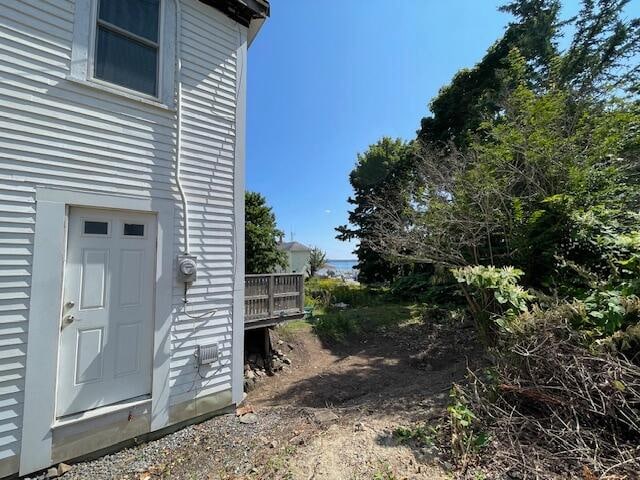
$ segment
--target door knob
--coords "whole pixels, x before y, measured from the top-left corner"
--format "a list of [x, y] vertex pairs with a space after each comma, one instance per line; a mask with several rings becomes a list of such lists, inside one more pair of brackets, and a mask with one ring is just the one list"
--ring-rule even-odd
[[67, 315], [64, 317], [64, 321], [67, 323], [72, 323], [75, 319], [76, 318], [72, 315]]
[[67, 308], [71, 308], [75, 306], [75, 302], [71, 301], [67, 301], [65, 305]]

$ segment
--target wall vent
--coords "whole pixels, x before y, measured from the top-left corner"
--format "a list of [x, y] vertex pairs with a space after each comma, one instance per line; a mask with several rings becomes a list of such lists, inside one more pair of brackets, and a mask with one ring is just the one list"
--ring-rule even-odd
[[198, 345], [196, 354], [199, 366], [206, 365], [216, 362], [218, 359], [218, 344], [208, 345], [204, 346], [202, 345]]

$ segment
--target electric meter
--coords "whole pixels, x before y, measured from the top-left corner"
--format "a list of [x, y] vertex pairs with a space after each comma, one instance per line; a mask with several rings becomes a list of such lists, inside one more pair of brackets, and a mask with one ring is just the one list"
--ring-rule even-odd
[[196, 281], [197, 275], [197, 266], [196, 257], [191, 255], [179, 255], [178, 258], [178, 281], [186, 283], [192, 283]]

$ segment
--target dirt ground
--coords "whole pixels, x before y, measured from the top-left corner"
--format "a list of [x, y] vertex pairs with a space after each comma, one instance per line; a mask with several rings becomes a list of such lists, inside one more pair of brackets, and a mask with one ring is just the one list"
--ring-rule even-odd
[[411, 442], [401, 442], [394, 433], [400, 427], [409, 427], [434, 423], [443, 414], [452, 382], [462, 379], [466, 371], [468, 359], [477, 356], [464, 329], [443, 330], [443, 325], [411, 323], [377, 334], [363, 337], [356, 343], [338, 345], [324, 344], [312, 332], [310, 327], [286, 333], [281, 347], [293, 360], [294, 368], [264, 381], [248, 395], [245, 404], [254, 409], [257, 415], [284, 405], [290, 406], [291, 438], [282, 439], [289, 448], [273, 470], [262, 470], [263, 478], [324, 479], [428, 479], [451, 478], [450, 465], [438, 459], [433, 449]]
[[244, 416], [224, 415], [183, 429], [171, 435], [91, 461], [74, 465], [64, 476], [65, 480], [83, 479], [172, 480], [250, 479], [337, 480], [373, 479], [382, 480], [456, 478], [455, 469], [447, 463], [436, 447], [397, 436], [397, 428], [435, 425], [444, 414], [451, 383], [464, 377], [469, 360], [479, 357], [469, 329], [445, 323], [412, 321], [368, 335], [360, 335], [357, 340], [346, 344], [330, 344], [321, 342], [307, 323], [280, 329], [274, 341], [292, 361], [292, 366], [272, 377], [263, 378], [249, 394], [242, 406]]

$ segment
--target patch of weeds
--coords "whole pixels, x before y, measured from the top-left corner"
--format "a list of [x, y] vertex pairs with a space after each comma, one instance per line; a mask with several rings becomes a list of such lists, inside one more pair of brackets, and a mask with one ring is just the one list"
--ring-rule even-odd
[[454, 386], [450, 394], [451, 402], [448, 408], [451, 424], [451, 441], [454, 455], [464, 463], [470, 454], [476, 452], [489, 444], [489, 435], [479, 429], [480, 425], [475, 414], [469, 407], [465, 399], [458, 388]]
[[[288, 465], [289, 458], [296, 452], [296, 447], [292, 445], [288, 445], [274, 455], [269, 458], [266, 464], [267, 473], [276, 474], [274, 473], [282, 474], [282, 470], [286, 469]], [[277, 478], [288, 478], [287, 475], [290, 475], [287, 471], [284, 477], [280, 476]]]
[[280, 455], [276, 455], [269, 458], [266, 464], [266, 466], [269, 471], [273, 471], [275, 472], [281, 469], [285, 466], [285, 459], [284, 457]]
[[390, 468], [389, 464], [383, 463], [377, 471], [373, 475], [372, 480], [397, 480], [397, 478]]
[[300, 320], [293, 320], [280, 325], [276, 329], [278, 336], [285, 341], [290, 341], [294, 339], [297, 333], [303, 331], [311, 329], [311, 324], [307, 321], [303, 319]]
[[414, 442], [421, 446], [432, 446], [435, 444], [435, 440], [438, 434], [438, 429], [435, 427], [424, 425], [416, 425], [412, 427], [399, 427], [394, 430], [393, 435], [396, 440], [400, 443], [405, 443]]
[[386, 327], [405, 323], [413, 319], [418, 311], [412, 305], [395, 303], [378, 304], [378, 305], [340, 310], [334, 309], [328, 309], [324, 314], [320, 315], [313, 327], [315, 332], [323, 339], [344, 342], [350, 337], [357, 335], [377, 332]]

